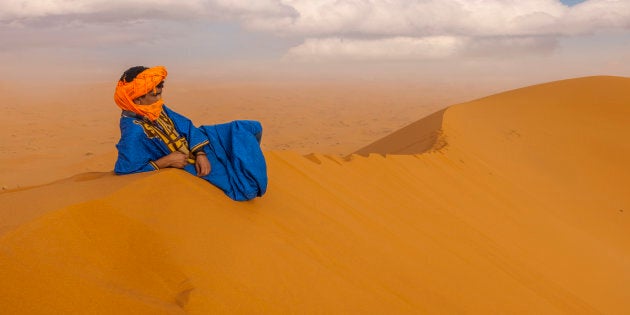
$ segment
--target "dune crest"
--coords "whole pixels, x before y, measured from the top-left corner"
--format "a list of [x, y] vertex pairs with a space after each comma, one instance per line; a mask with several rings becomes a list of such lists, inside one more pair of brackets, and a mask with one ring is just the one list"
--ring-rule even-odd
[[440, 145], [439, 140], [441, 133], [444, 113], [447, 109], [443, 109], [432, 114], [422, 119], [400, 129], [354, 152], [356, 154], [365, 156], [372, 153], [383, 154], [420, 154], [433, 149], [439, 149]]
[[[319, 154], [305, 156], [290, 151], [266, 151], [270, 182], [266, 196], [246, 203], [233, 202], [204, 181], [179, 170], [164, 170], [132, 177], [86, 176], [62, 183], [69, 186], [118, 184], [95, 199], [65, 205], [23, 221], [0, 235], [0, 310], [7, 313], [89, 313], [93, 314], [218, 313], [366, 313], [411, 314], [415, 313], [620, 314], [630, 309], [630, 273], [626, 265], [630, 258], [630, 202], [626, 182], [630, 174], [630, 146], [625, 138], [630, 132], [630, 78], [593, 77], [547, 83], [500, 94], [447, 108], [443, 116], [439, 147], [422, 154], [392, 155], [385, 151], [345, 158]], [[0, 203], [18, 193], [51, 193], [59, 183], [23, 191], [0, 194]], [[417, 143], [418, 139], [402, 137], [397, 145]], [[18, 211], [24, 205], [14, 198], [11, 205]]]

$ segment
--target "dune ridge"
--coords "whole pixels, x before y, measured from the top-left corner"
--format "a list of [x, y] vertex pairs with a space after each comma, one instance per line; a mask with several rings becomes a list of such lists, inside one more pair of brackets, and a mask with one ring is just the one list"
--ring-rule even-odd
[[402, 128], [354, 152], [356, 154], [365, 156], [371, 153], [386, 154], [420, 154], [433, 149], [437, 149], [445, 143], [438, 144], [441, 132], [444, 113], [447, 109], [442, 109]]
[[122, 177], [104, 173], [82, 176], [31, 189], [0, 194], [0, 202], [13, 204], [13, 213], [26, 206], [15, 194], [30, 198], [80, 187], [106, 188], [98, 194], [65, 202], [58, 200], [56, 209], [34, 210], [30, 217], [5, 228], [0, 238], [0, 309], [5, 313], [177, 314], [240, 313], [398, 313], [624, 314], [630, 309], [630, 271], [630, 223], [627, 217], [630, 144], [624, 139], [630, 132], [630, 79], [618, 77], [588, 77], [528, 87], [453, 106], [444, 111], [438, 142], [423, 154], [388, 154], [393, 142], [405, 145], [419, 142], [406, 131], [374, 145], [372, 154], [341, 157], [322, 154], [303, 155], [288, 151], [266, 151], [270, 181], [267, 196], [247, 203], [234, 203], [207, 183], [182, 171], [168, 170]]

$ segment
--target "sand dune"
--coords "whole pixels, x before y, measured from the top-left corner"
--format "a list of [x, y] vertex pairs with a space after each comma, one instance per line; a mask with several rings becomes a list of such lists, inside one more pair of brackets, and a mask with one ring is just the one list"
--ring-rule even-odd
[[[348, 158], [324, 154], [303, 155], [297, 152], [266, 150], [270, 181], [267, 196], [250, 202], [235, 203], [207, 183], [177, 169], [119, 177], [106, 172], [83, 174], [47, 185], [0, 193], [2, 227], [0, 239], [0, 312], [8, 314], [192, 314], [329, 313], [372, 314], [463, 313], [486, 314], [624, 314], [630, 311], [630, 220], [629, 168], [630, 154], [630, 79], [617, 77], [587, 77], [532, 86], [449, 107], [441, 116], [441, 130], [414, 123]], [[400, 151], [404, 147], [420, 150], [422, 154]]]

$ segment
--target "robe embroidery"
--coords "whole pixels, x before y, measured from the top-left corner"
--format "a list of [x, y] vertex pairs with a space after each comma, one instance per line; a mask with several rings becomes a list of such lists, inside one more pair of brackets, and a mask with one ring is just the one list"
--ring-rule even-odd
[[135, 120], [134, 123], [142, 126], [144, 132], [149, 139], [158, 138], [162, 140], [167, 146], [171, 153], [172, 152], [178, 151], [188, 155], [188, 163], [195, 164], [195, 157], [191, 152], [187, 141], [185, 137], [179, 135], [172, 120], [162, 111], [154, 123], [147, 119]]

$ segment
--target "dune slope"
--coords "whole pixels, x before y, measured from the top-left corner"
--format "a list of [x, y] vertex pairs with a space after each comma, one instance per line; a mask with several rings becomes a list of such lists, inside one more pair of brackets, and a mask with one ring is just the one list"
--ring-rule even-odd
[[119, 177], [107, 174], [72, 179], [42, 187], [0, 194], [0, 198], [17, 217], [27, 202], [14, 197], [18, 192], [34, 198], [73, 186], [103, 187], [116, 183], [116, 187], [86, 199], [57, 203], [58, 209], [38, 212], [6, 228], [0, 239], [0, 312], [5, 313], [173, 314], [246, 313], [398, 313], [623, 314], [630, 310], [630, 234], [628, 185], [630, 146], [625, 139], [630, 132], [630, 78], [590, 77], [533, 86], [450, 107], [444, 113], [439, 145], [423, 154], [353, 156], [348, 159], [325, 155], [267, 151], [270, 185], [266, 197], [249, 202], [236, 204], [206, 182], [178, 170], [164, 170], [147, 174]]
[[356, 154], [365, 156], [371, 153], [386, 154], [418, 154], [423, 153], [435, 147], [440, 136], [445, 108], [432, 114], [422, 119], [400, 129], [354, 152]]

